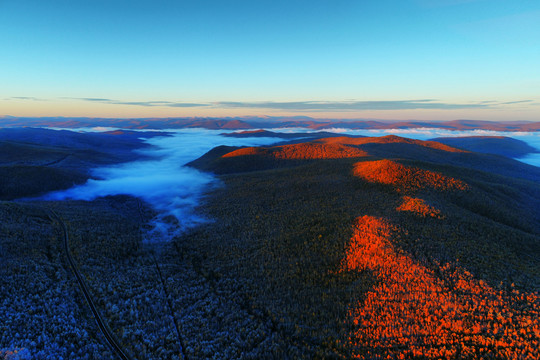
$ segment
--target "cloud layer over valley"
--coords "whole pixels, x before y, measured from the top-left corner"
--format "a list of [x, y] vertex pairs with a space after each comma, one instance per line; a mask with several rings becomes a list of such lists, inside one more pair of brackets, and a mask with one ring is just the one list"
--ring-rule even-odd
[[151, 204], [159, 213], [154, 221], [156, 236], [172, 236], [177, 232], [206, 220], [193, 212], [194, 207], [198, 204], [204, 191], [211, 185], [217, 184], [215, 178], [211, 175], [183, 165], [197, 158], [214, 147], [220, 145], [236, 146], [245, 145], [253, 146], [270, 144], [282, 140], [277, 138], [237, 138], [220, 136], [218, 131], [196, 129], [170, 132], [170, 136], [154, 137], [145, 141], [154, 146], [150, 149], [143, 152], [155, 158], [151, 160], [128, 162], [120, 165], [93, 169], [92, 175], [97, 179], [90, 179], [85, 184], [62, 191], [47, 194], [44, 198], [48, 200], [62, 200], [73, 199], [90, 201], [99, 197], [122, 194], [136, 196]]

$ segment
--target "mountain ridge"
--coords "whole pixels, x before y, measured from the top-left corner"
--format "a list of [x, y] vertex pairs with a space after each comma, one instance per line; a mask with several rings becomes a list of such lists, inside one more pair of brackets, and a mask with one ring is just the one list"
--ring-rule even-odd
[[187, 128], [226, 129], [236, 130], [243, 129], [301, 127], [316, 130], [339, 128], [362, 130], [372, 129], [376, 130], [433, 128], [457, 131], [470, 130], [481, 130], [514, 132], [521, 131], [540, 131], [540, 122], [509, 121], [501, 122], [478, 120], [423, 121], [384, 120], [362, 119], [358, 120], [328, 119], [318, 119], [306, 117], [260, 117], [246, 116], [244, 117], [207, 118], [192, 117], [170, 118], [109, 118], [45, 117], [6, 117], [0, 118], [0, 126], [7, 127], [18, 127], [29, 126], [74, 128], [83, 127], [117, 127], [142, 130], [147, 129], [154, 129], [158, 130]]

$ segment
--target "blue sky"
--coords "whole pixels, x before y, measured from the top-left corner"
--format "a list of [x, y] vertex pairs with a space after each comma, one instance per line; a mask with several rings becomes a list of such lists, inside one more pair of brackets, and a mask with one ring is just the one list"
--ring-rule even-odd
[[318, 0], [229, 1], [200, 0], [186, 1], [152, 0], [0, 0], [0, 115], [27, 116], [103, 116], [108, 117], [278, 115], [307, 115], [315, 117], [408, 119], [431, 119], [540, 120], [540, 2], [536, 0], [404, 0], [400, 1]]

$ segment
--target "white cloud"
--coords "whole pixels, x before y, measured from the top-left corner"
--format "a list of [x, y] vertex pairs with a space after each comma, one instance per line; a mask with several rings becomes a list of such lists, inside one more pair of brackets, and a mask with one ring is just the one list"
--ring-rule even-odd
[[[49, 200], [55, 200], [76, 199], [89, 201], [99, 197], [122, 194], [131, 195], [142, 198], [160, 212], [154, 222], [162, 236], [165, 230], [170, 237], [188, 227], [204, 222], [205, 220], [193, 212], [205, 190], [211, 185], [216, 183], [215, 178], [211, 175], [183, 165], [199, 157], [216, 146], [221, 145], [237, 146], [242, 145], [254, 146], [274, 143], [282, 140], [275, 138], [238, 138], [221, 136], [218, 131], [196, 129], [190, 130], [175, 131], [172, 136], [150, 138], [146, 141], [154, 147], [143, 151], [146, 154], [152, 156], [153, 160], [139, 161], [95, 169], [92, 174], [100, 180], [90, 179], [85, 184], [63, 191], [53, 192], [44, 197]], [[180, 229], [166, 221], [166, 217], [172, 215], [179, 221]]]

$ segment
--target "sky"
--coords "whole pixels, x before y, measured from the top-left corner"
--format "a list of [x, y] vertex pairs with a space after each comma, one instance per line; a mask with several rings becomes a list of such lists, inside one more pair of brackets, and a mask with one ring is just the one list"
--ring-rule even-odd
[[309, 0], [227, 0], [0, 0], [0, 116], [132, 117], [235, 116], [261, 115], [282, 116], [308, 115], [317, 118], [352, 118], [446, 120], [459, 119], [540, 121], [540, 2], [536, 0]]

